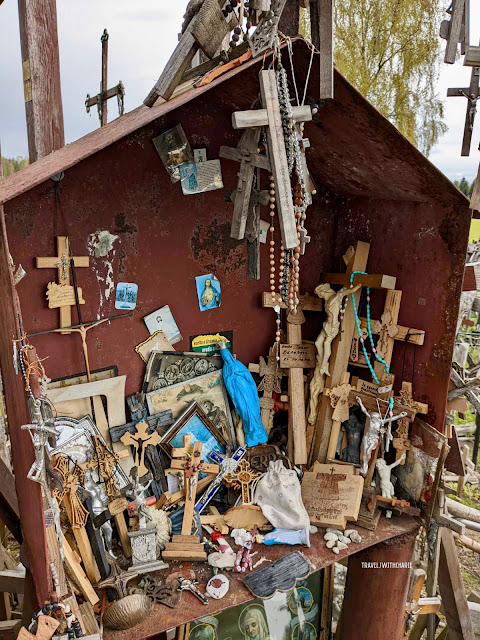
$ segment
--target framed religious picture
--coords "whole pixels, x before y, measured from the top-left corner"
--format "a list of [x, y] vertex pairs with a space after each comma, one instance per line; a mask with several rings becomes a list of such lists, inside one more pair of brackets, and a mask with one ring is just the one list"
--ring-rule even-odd
[[192, 150], [181, 125], [175, 126], [152, 140], [155, 147], [173, 183], [178, 182], [180, 178], [179, 166], [185, 163], [191, 163], [195, 160]]
[[268, 600], [257, 599], [220, 612], [212, 616], [206, 616], [191, 623], [187, 640], [223, 640], [227, 638], [233, 640], [317, 640], [321, 626], [320, 616], [322, 601], [322, 591], [323, 571], [318, 571], [299, 583], [295, 588], [287, 593], [277, 593]]
[[150, 356], [153, 351], [164, 350], [174, 350], [172, 345], [162, 330], [158, 330], [144, 341], [135, 347], [135, 351], [142, 359], [146, 363], [148, 363]]
[[219, 431], [227, 442], [236, 445], [235, 433], [226, 391], [223, 381], [221, 369], [193, 379], [147, 393], [146, 398], [149, 413], [152, 415], [168, 409], [172, 410], [174, 420], [180, 417], [191, 402], [196, 401], [200, 408]]
[[160, 446], [171, 456], [172, 448], [179, 448], [183, 447], [183, 437], [186, 435], [192, 435], [192, 444], [198, 441], [203, 443], [202, 456], [206, 461], [213, 450], [219, 453], [225, 453], [227, 443], [222, 434], [208, 418], [196, 402], [192, 402], [184, 412], [166, 433], [161, 441]]
[[223, 361], [220, 355], [211, 356], [192, 352], [185, 352], [163, 351], [155, 350], [150, 355], [147, 365], [144, 380], [143, 391], [146, 393], [168, 387], [222, 369], [223, 365]]

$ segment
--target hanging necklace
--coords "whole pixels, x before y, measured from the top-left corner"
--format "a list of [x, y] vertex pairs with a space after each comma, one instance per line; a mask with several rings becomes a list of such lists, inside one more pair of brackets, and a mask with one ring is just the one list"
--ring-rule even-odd
[[[277, 364], [280, 361], [279, 346], [281, 339], [281, 323], [280, 304], [282, 300], [281, 293], [276, 293], [275, 278], [275, 241], [274, 236], [275, 228], [274, 224], [276, 195], [274, 177], [270, 175], [269, 193], [270, 221], [270, 225], [269, 230], [270, 234], [270, 246], [269, 250], [270, 258], [270, 289], [273, 301], [275, 305], [276, 317], [275, 352]], [[282, 280], [284, 272], [283, 262], [284, 256], [283, 244], [281, 248], [279, 268], [279, 290], [283, 285]]]
[[[362, 350], [371, 374], [376, 384], [380, 385], [381, 383], [372, 366], [369, 355], [366, 349], [355, 300], [355, 295], [353, 292], [351, 295], [356, 326]], [[369, 340], [371, 345], [372, 351], [376, 360], [384, 365], [387, 374], [390, 373], [390, 368], [386, 361], [378, 355], [373, 339], [371, 327], [370, 304], [370, 287], [366, 287], [367, 297], [367, 328]], [[356, 274], [367, 275], [366, 272], [360, 271], [353, 271], [350, 277], [350, 288], [353, 288], [354, 279]], [[393, 397], [390, 396], [388, 409], [391, 414], [395, 403]]]

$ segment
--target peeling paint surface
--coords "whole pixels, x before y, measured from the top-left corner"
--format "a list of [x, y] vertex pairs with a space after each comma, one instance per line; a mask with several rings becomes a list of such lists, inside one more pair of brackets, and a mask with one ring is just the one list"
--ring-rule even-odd
[[114, 273], [113, 263], [116, 253], [114, 246], [115, 241], [120, 237], [112, 234], [107, 230], [101, 230], [89, 235], [87, 246], [88, 252], [91, 258], [91, 266], [95, 273], [99, 287], [100, 299], [97, 314], [97, 319], [101, 319], [104, 302], [109, 300], [115, 286], [113, 275]]

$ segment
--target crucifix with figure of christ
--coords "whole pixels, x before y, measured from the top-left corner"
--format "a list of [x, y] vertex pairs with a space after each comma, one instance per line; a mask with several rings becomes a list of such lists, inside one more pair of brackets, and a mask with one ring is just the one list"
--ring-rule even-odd
[[480, 67], [477, 66], [472, 68], [470, 83], [469, 87], [459, 88], [448, 88], [447, 93], [447, 97], [462, 97], [467, 98], [467, 107], [461, 152], [461, 156], [469, 156], [474, 124], [477, 108], [477, 102], [480, 98], [480, 89], [479, 85], [480, 73]]
[[192, 444], [192, 434], [183, 436], [183, 448], [173, 448], [171, 454], [173, 458], [171, 462], [171, 468], [183, 471], [185, 482], [185, 502], [181, 533], [180, 535], [173, 535], [171, 543], [167, 543], [165, 549], [162, 554], [162, 558], [166, 560], [171, 559], [190, 561], [201, 561], [206, 560], [207, 556], [203, 546], [200, 542], [200, 537], [192, 534], [192, 529], [199, 473], [208, 474], [218, 474], [220, 470], [219, 464], [207, 464], [201, 459], [203, 443], [198, 441]]
[[100, 89], [100, 93], [92, 97], [88, 93], [85, 102], [86, 112], [89, 113], [91, 107], [97, 105], [98, 112], [101, 126], [107, 125], [107, 103], [109, 99], [117, 96], [119, 115], [123, 115], [124, 109], [124, 101], [125, 89], [122, 81], [112, 88], [108, 89], [108, 82], [107, 78], [108, 70], [108, 46], [109, 34], [105, 28], [101, 37], [102, 49], [102, 76]]
[[[48, 284], [47, 293], [50, 308], [60, 308], [60, 329], [72, 326], [71, 311], [71, 306], [76, 304], [74, 289], [70, 284], [70, 273], [72, 261], [75, 267], [89, 267], [89, 256], [74, 257], [70, 257], [69, 239], [65, 236], [57, 236], [57, 256], [53, 257], [36, 257], [36, 264], [37, 268], [57, 269], [58, 277], [58, 283], [53, 282]], [[81, 289], [78, 289], [79, 303], [84, 304]], [[67, 330], [60, 332], [63, 334], [67, 334], [71, 332]]]
[[133, 434], [128, 431], [119, 439], [126, 446], [131, 445], [135, 451], [135, 464], [138, 468], [138, 477], [140, 478], [147, 474], [148, 470], [144, 463], [146, 448], [149, 446], [154, 446], [159, 444], [162, 438], [155, 429], [151, 432], [150, 427], [146, 421], [144, 419], [136, 425], [136, 432]]

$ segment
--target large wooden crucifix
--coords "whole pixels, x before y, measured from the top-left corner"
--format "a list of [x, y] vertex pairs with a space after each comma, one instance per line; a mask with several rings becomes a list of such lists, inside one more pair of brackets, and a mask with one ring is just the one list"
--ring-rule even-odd
[[[60, 303], [64, 299], [65, 304], [59, 304], [60, 314], [60, 328], [69, 327], [72, 325], [71, 314], [71, 308], [75, 303], [74, 289], [70, 284], [70, 277], [71, 261], [73, 260], [75, 267], [89, 267], [89, 257], [70, 257], [69, 240], [67, 236], [57, 236], [57, 256], [53, 257], [36, 257], [36, 264], [37, 268], [47, 268], [51, 269], [56, 268], [58, 273], [58, 285], [63, 288], [59, 290], [55, 295], [59, 296]], [[61, 334], [67, 334], [71, 331], [62, 331]]]
[[199, 536], [192, 535], [192, 531], [196, 494], [198, 486], [199, 473], [210, 474], [218, 474], [220, 470], [219, 464], [205, 464], [201, 458], [204, 443], [197, 441], [192, 445], [192, 434], [183, 436], [183, 447], [172, 449], [172, 459], [171, 468], [183, 471], [185, 480], [185, 502], [181, 533], [179, 536], [173, 535], [172, 542], [167, 544], [161, 556], [165, 559], [175, 559], [189, 561], [199, 561], [206, 560], [207, 555], [201, 542]]
[[[260, 90], [263, 109], [239, 112], [235, 112], [232, 116], [232, 124], [234, 129], [246, 129], [266, 127], [268, 158], [276, 189], [276, 201], [281, 229], [283, 246], [287, 249], [295, 248], [298, 243], [291, 182], [288, 165], [276, 78], [275, 70], [262, 70], [259, 75], [260, 81]], [[304, 107], [292, 107], [293, 118], [296, 123], [310, 121], [312, 117], [310, 106]]]
[[[289, 397], [289, 457], [297, 464], [307, 464], [308, 453], [306, 437], [307, 433], [305, 409], [304, 376], [303, 367], [292, 367], [288, 369], [289, 383], [288, 393]], [[287, 314], [287, 344], [292, 345], [302, 345], [302, 325], [305, 321], [304, 311], [323, 311], [323, 301], [316, 296], [307, 295], [299, 296], [299, 301], [296, 314]], [[279, 303], [277, 294], [263, 293], [263, 307], [273, 308], [277, 305], [281, 308], [287, 308], [283, 302]]]
[[471, 73], [470, 86], [462, 88], [449, 88], [447, 91], [447, 97], [462, 97], [467, 98], [467, 108], [464, 129], [461, 152], [461, 156], [469, 156], [473, 131], [475, 117], [477, 109], [477, 102], [480, 97], [479, 79], [480, 67], [473, 67]]
[[[424, 344], [425, 335], [425, 331], [413, 328], [398, 325], [398, 321], [402, 292], [399, 290], [388, 290], [386, 296], [384, 310], [379, 321], [371, 320], [371, 326], [372, 334], [380, 336], [376, 345], [377, 354], [390, 366], [391, 362], [395, 340], [420, 346]], [[356, 360], [352, 360], [352, 364], [359, 366], [367, 366], [363, 353], [357, 348], [352, 348], [352, 353], [355, 353]], [[376, 360], [374, 364], [374, 370], [377, 376], [381, 378], [385, 371], [385, 365]], [[364, 339], [368, 338], [368, 323], [366, 318], [360, 318], [360, 324]], [[355, 334], [354, 341], [359, 338]]]
[[[326, 378], [325, 389], [330, 389], [341, 384], [342, 374], [347, 371], [351, 348], [352, 339], [356, 330], [355, 315], [353, 305], [358, 306], [360, 300], [361, 288], [348, 302], [344, 316], [341, 331], [333, 341], [329, 367], [330, 375]], [[332, 426], [332, 419], [333, 409], [328, 394], [324, 392], [320, 401], [314, 429], [310, 430], [307, 444], [311, 443], [310, 452], [310, 463], [316, 460], [324, 463], [327, 459], [328, 448]], [[349, 288], [350, 280], [353, 271], [366, 271], [370, 245], [369, 243], [358, 241], [354, 250], [351, 247], [344, 257], [344, 261], [348, 264], [345, 274], [322, 274], [319, 282], [340, 285]], [[396, 277], [380, 274], [355, 275], [354, 284], [377, 289], [395, 289]]]
[[108, 89], [108, 46], [109, 34], [105, 28], [101, 37], [102, 49], [102, 75], [100, 89], [100, 93], [92, 97], [88, 93], [85, 102], [86, 112], [89, 113], [92, 106], [97, 106], [101, 126], [105, 126], [108, 120], [107, 116], [108, 114], [107, 103], [109, 99], [117, 96], [119, 111], [119, 116], [123, 115], [124, 109], [124, 101], [125, 89], [122, 81], [112, 88]]

